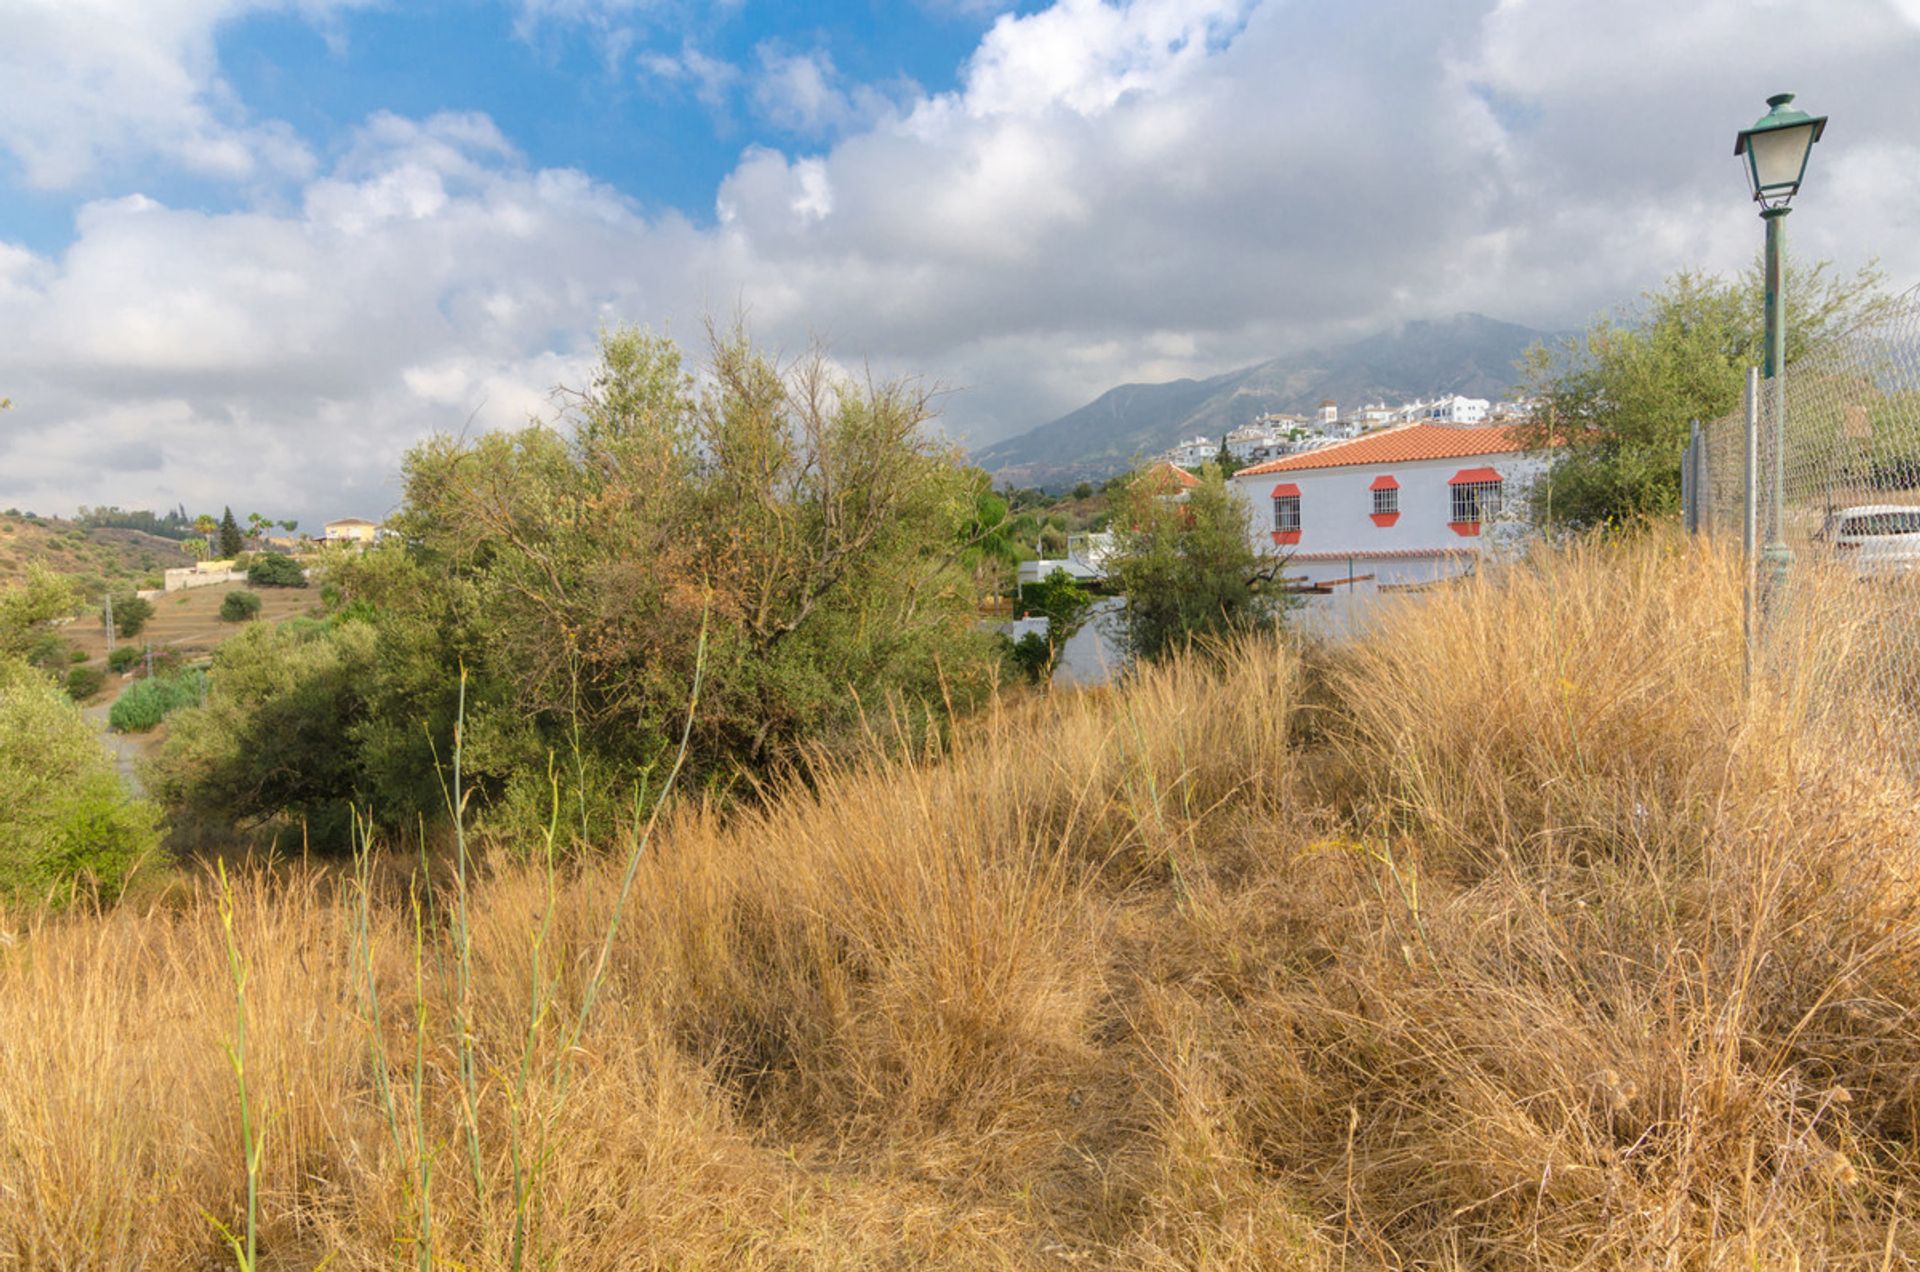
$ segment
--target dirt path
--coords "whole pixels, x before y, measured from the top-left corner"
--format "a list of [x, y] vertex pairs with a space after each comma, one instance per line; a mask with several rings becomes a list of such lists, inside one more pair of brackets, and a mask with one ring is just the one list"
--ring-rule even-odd
[[109, 700], [84, 708], [83, 714], [99, 731], [104, 746], [113, 758], [123, 780], [136, 795], [145, 796], [145, 789], [136, 772], [134, 762], [141, 752], [141, 748], [135, 740], [125, 735], [111, 731], [107, 725], [112, 702]]

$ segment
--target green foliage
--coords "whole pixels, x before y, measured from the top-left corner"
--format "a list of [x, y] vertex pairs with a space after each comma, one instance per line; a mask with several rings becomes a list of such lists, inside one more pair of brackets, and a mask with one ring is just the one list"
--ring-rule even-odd
[[1056, 658], [1053, 644], [1044, 636], [1037, 632], [1026, 632], [1017, 641], [1007, 640], [1004, 651], [1007, 661], [1033, 685], [1049, 683]]
[[367, 713], [365, 688], [375, 679], [376, 634], [370, 624], [353, 622], [340, 624], [253, 626], [218, 648], [206, 686], [205, 706], [194, 706], [190, 697], [172, 717], [168, 738], [151, 761], [147, 776], [154, 793], [167, 803], [244, 823], [287, 813], [307, 819], [315, 845], [345, 847], [348, 803], [361, 793], [363, 764], [352, 737]]
[[1023, 585], [1020, 594], [1022, 611], [1027, 615], [1046, 618], [1049, 624], [1047, 634], [1030, 633], [1013, 643], [1010, 654], [1014, 664], [1035, 684], [1050, 683], [1055, 664], [1066, 644], [1084, 625], [1091, 613], [1094, 597], [1063, 569], [1054, 569], [1040, 582]]
[[262, 602], [258, 594], [245, 590], [237, 590], [225, 595], [217, 616], [223, 621], [232, 622], [247, 622], [256, 616], [260, 610]]
[[80, 664], [88, 661], [88, 654], [84, 650], [77, 647], [70, 647], [68, 651], [68, 661], [73, 664]]
[[69, 670], [65, 679], [65, 686], [68, 696], [76, 702], [83, 702], [99, 693], [105, 684], [105, 675], [100, 669], [87, 666], [76, 666]]
[[141, 658], [141, 649], [132, 645], [119, 645], [107, 655], [107, 663], [110, 670], [115, 673], [124, 673], [136, 664]]
[[109, 713], [109, 725], [118, 732], [144, 732], [152, 729], [174, 711], [197, 704], [205, 690], [205, 675], [198, 671], [186, 671], [165, 675], [157, 675], [139, 680], [127, 688], [114, 703]]
[[123, 638], [133, 638], [142, 631], [154, 612], [154, 607], [150, 601], [129, 592], [113, 598], [113, 615], [116, 632]]
[[1195, 643], [1268, 628], [1278, 621], [1285, 598], [1270, 587], [1274, 562], [1258, 554], [1249, 541], [1247, 508], [1215, 467], [1201, 472], [1201, 483], [1181, 499], [1168, 494], [1168, 484], [1149, 476], [1128, 485], [1109, 573], [1128, 598], [1121, 614], [1121, 644], [1132, 658], [1152, 662]]
[[[1763, 362], [1762, 289], [1757, 269], [1735, 279], [1692, 273], [1674, 275], [1659, 291], [1646, 294], [1635, 314], [1603, 316], [1580, 337], [1557, 349], [1533, 347], [1522, 364], [1526, 392], [1541, 405], [1532, 427], [1537, 445], [1558, 442], [1560, 456], [1550, 474], [1534, 490], [1538, 518], [1576, 528], [1673, 515], [1679, 504], [1681, 458], [1692, 421], [1710, 422], [1740, 407], [1746, 367]], [[1881, 274], [1871, 269], [1837, 278], [1823, 264], [1807, 269], [1789, 267], [1786, 280], [1788, 361], [1885, 308]]]
[[49, 899], [59, 904], [72, 898], [76, 884], [85, 878], [106, 898], [117, 895], [137, 860], [157, 850], [160, 829], [157, 811], [151, 803], [133, 798], [120, 781], [95, 732], [76, 707], [51, 681], [17, 660], [0, 658], [0, 897], [16, 902]]
[[284, 587], [298, 588], [306, 586], [306, 578], [302, 566], [292, 557], [275, 553], [263, 553], [253, 560], [247, 570], [247, 579], [251, 586]]
[[25, 657], [46, 634], [46, 624], [70, 614], [77, 600], [76, 592], [70, 581], [35, 563], [28, 566], [25, 578], [21, 583], [0, 588], [0, 657]]
[[[715, 786], [792, 762], [817, 742], [859, 738], [874, 714], [923, 728], [951, 702], [962, 706], [991, 684], [992, 644], [978, 629], [962, 528], [982, 511], [979, 482], [925, 435], [927, 393], [910, 385], [845, 382], [817, 358], [782, 372], [733, 334], [715, 339], [709, 376], [696, 386], [671, 342], [628, 330], [607, 334], [593, 383], [568, 398], [560, 426], [427, 441], [408, 455], [395, 542], [361, 552], [327, 554], [316, 574], [337, 620], [324, 632], [246, 637], [220, 650], [207, 709], [175, 718], [164, 790], [169, 800], [260, 816], [367, 800], [379, 815], [404, 824], [444, 811], [440, 783], [461, 667], [469, 673], [463, 763], [483, 821], [545, 820], [549, 756], [557, 754], [570, 805], [593, 803], [589, 818], [607, 818], [663, 759], [684, 719], [702, 627], [708, 632], [705, 686], [691, 741], [691, 773]], [[301, 711], [326, 727], [297, 731]]]
[[1073, 489], [1071, 493], [1074, 500], [1085, 500], [1091, 498], [1095, 492], [1093, 485], [1086, 481], [1080, 481]]
[[218, 544], [221, 557], [229, 559], [238, 556], [244, 546], [242, 534], [230, 506], [225, 508], [217, 529]]

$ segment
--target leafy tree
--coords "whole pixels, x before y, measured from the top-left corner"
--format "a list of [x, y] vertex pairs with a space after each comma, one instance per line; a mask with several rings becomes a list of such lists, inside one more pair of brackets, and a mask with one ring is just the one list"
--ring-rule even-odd
[[47, 624], [72, 612], [77, 599], [73, 586], [68, 580], [39, 563], [29, 563], [22, 582], [0, 589], [0, 657], [25, 658], [43, 633]]
[[[584, 800], [602, 820], [670, 760], [700, 668], [701, 692], [690, 741], [691, 776], [720, 785], [796, 762], [818, 743], [859, 736], [879, 716], [927, 728], [950, 701], [962, 706], [990, 684], [994, 650], [978, 627], [974, 590], [962, 561], [964, 524], [979, 511], [976, 483], [949, 450], [927, 437], [928, 392], [913, 385], [839, 379], [821, 357], [782, 370], [753, 351], [739, 332], [715, 336], [708, 373], [696, 384], [673, 343], [626, 329], [604, 336], [601, 363], [588, 386], [565, 395], [558, 425], [425, 442], [409, 453], [393, 542], [359, 553], [328, 555], [319, 577], [340, 628], [363, 627], [374, 652], [350, 677], [323, 676], [309, 692], [345, 695], [322, 713], [350, 723], [312, 743], [329, 749], [313, 769], [335, 801], [359, 795], [397, 822], [441, 811], [437, 766], [445, 760], [462, 672], [466, 675], [462, 763], [488, 820], [545, 819], [549, 756], [558, 753], [570, 804]], [[255, 699], [231, 697], [216, 733], [252, 736]], [[168, 797], [195, 804], [199, 785], [188, 765]]]
[[65, 681], [67, 694], [76, 702], [82, 702], [99, 693], [105, 684], [105, 674], [97, 668], [84, 666], [70, 668]]
[[157, 851], [161, 825], [154, 805], [131, 797], [102, 747], [93, 727], [54, 682], [16, 660], [0, 658], [0, 898], [21, 902], [50, 899], [59, 904], [71, 899], [83, 878], [109, 898], [118, 894], [138, 860]]
[[243, 537], [229, 505], [224, 511], [218, 526], [218, 546], [222, 559], [236, 558], [244, 547]]
[[997, 593], [1001, 583], [1009, 579], [1020, 562], [1030, 555], [1023, 543], [1024, 523], [1032, 519], [1014, 517], [1004, 496], [993, 491], [988, 476], [977, 469], [968, 475], [973, 485], [970, 508], [958, 531], [959, 563], [972, 572], [977, 590], [983, 593]]
[[1055, 568], [1041, 582], [1024, 585], [1021, 590], [1021, 607], [1027, 615], [1047, 618], [1049, 627], [1045, 635], [1030, 633], [1013, 646], [1012, 658], [1034, 684], [1048, 684], [1060, 654], [1069, 640], [1083, 627], [1091, 613], [1094, 597], [1063, 569]]
[[274, 523], [291, 535], [297, 529], [299, 524], [298, 519], [284, 519]]
[[[1676, 274], [1630, 313], [1601, 317], [1581, 336], [1553, 349], [1536, 345], [1523, 359], [1524, 390], [1540, 406], [1530, 427], [1535, 445], [1557, 444], [1558, 457], [1550, 475], [1534, 487], [1535, 515], [1568, 526], [1585, 527], [1674, 514], [1678, 510], [1681, 460], [1692, 421], [1708, 422], [1740, 409], [1746, 367], [1763, 362], [1764, 319], [1760, 278], [1756, 269], [1736, 279], [1693, 273]], [[1881, 274], [1868, 267], [1849, 277], [1835, 276], [1824, 263], [1806, 269], [1789, 266], [1786, 284], [1788, 361], [1858, 323], [1885, 311]]]
[[219, 612], [219, 617], [222, 621], [233, 622], [248, 622], [257, 615], [261, 607], [261, 600], [257, 593], [242, 589], [225, 594]]
[[1133, 659], [1157, 660], [1197, 642], [1271, 627], [1279, 618], [1285, 598], [1270, 587], [1275, 564], [1251, 546], [1246, 506], [1215, 468], [1202, 472], [1200, 484], [1182, 496], [1174, 495], [1155, 470], [1126, 486], [1116, 528], [1116, 551], [1108, 562], [1109, 572], [1127, 598], [1121, 614], [1121, 644]]
[[248, 567], [247, 578], [251, 586], [285, 587], [297, 588], [306, 586], [306, 578], [304, 570], [298, 562], [288, 556], [269, 553], [257, 557]]
[[133, 593], [129, 593], [114, 597], [112, 608], [115, 628], [120, 637], [132, 638], [142, 631], [154, 612], [154, 607], [150, 601]]
[[376, 678], [376, 635], [369, 622], [255, 625], [218, 647], [205, 688], [205, 706], [194, 706], [201, 686], [183, 679], [179, 702], [171, 702], [169, 734], [145, 772], [152, 789], [163, 801], [208, 815], [249, 824], [287, 813], [307, 819], [314, 843], [344, 843], [348, 804], [362, 788], [362, 764], [350, 740], [368, 710], [365, 690]]
[[1095, 492], [1093, 485], [1087, 481], [1081, 481], [1075, 485], [1072, 491], [1072, 497], [1076, 500], [1085, 500], [1091, 498]]
[[1225, 477], [1231, 477], [1240, 465], [1233, 455], [1224, 433], [1214, 461], [1217, 466]]

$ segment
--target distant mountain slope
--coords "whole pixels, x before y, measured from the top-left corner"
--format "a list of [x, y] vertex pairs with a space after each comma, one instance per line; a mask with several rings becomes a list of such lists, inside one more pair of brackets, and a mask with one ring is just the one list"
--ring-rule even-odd
[[977, 450], [974, 461], [1002, 478], [1028, 484], [1110, 475], [1197, 432], [1216, 438], [1266, 412], [1309, 413], [1327, 397], [1348, 408], [1383, 399], [1389, 402], [1453, 392], [1492, 399], [1507, 396], [1519, 377], [1513, 365], [1528, 346], [1553, 334], [1471, 313], [1440, 320], [1411, 322], [1397, 330], [1328, 348], [1287, 355], [1206, 379], [1119, 386], [1058, 420]]
[[75, 578], [85, 592], [96, 593], [104, 586], [159, 586], [163, 569], [192, 564], [178, 542], [131, 529], [88, 528], [68, 520], [0, 513], [0, 587], [24, 577], [29, 564], [36, 563]]

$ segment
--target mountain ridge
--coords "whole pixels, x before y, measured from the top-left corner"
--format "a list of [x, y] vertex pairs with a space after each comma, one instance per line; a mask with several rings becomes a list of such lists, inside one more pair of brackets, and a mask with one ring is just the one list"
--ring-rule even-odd
[[1216, 438], [1266, 412], [1309, 414], [1327, 397], [1349, 407], [1380, 400], [1392, 402], [1449, 393], [1494, 399], [1507, 396], [1520, 377], [1514, 365], [1526, 348], [1560, 335], [1470, 312], [1445, 318], [1410, 321], [1399, 328], [1335, 345], [1306, 349], [1208, 377], [1118, 385], [1066, 415], [1015, 436], [976, 449], [973, 460], [1000, 479], [1024, 485], [1109, 476], [1196, 433]]

